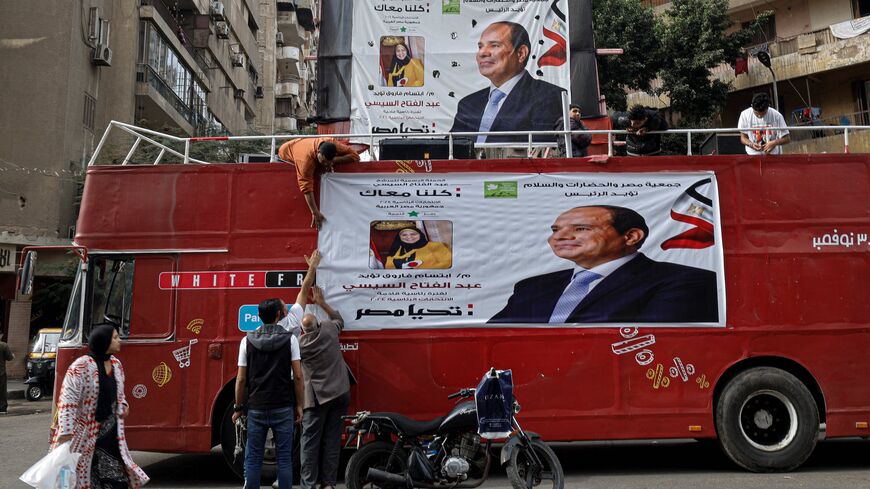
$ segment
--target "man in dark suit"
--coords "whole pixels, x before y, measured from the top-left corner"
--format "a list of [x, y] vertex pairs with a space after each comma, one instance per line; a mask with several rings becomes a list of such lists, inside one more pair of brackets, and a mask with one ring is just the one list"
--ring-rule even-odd
[[329, 316], [328, 320], [318, 322], [313, 314], [303, 315], [300, 343], [304, 381], [305, 397], [302, 425], [301, 452], [301, 473], [300, 484], [303, 489], [332, 489], [336, 487], [343, 424], [342, 416], [346, 414], [350, 400], [350, 391], [349, 371], [340, 349], [339, 336], [344, 326], [342, 316], [325, 302], [321, 288], [314, 286], [313, 291], [314, 300]]
[[[480, 73], [491, 81], [490, 86], [466, 96], [459, 103], [451, 132], [552, 130], [554, 122], [561, 116], [562, 88], [534, 78], [525, 69], [531, 49], [530, 38], [524, 26], [511, 22], [496, 22], [485, 28], [478, 43], [477, 62]], [[527, 136], [488, 136], [480, 135], [475, 142], [527, 142]], [[554, 136], [540, 135], [533, 138], [537, 141], [552, 141]]]
[[631, 209], [603, 205], [572, 208], [555, 219], [548, 242], [556, 256], [575, 262], [575, 268], [531, 277], [518, 282], [506, 306], [487, 322], [492, 323], [670, 323], [719, 321], [716, 272], [688, 266], [651, 260], [638, 251], [649, 233], [643, 217]]

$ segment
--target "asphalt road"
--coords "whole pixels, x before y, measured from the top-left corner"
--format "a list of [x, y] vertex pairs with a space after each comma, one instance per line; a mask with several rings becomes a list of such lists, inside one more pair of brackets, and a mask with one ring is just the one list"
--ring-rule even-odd
[[[661, 488], [668, 489], [691, 488], [754, 489], [804, 488], [809, 489], [855, 489], [870, 488], [870, 441], [858, 440], [821, 442], [812, 457], [799, 471], [787, 474], [753, 474], [738, 469], [713, 445], [690, 442], [663, 442], [640, 445], [606, 444], [587, 444], [555, 447], [566, 473], [566, 489], [644, 489]], [[17, 477], [46, 452], [47, 428], [50, 421], [50, 401], [32, 403], [19, 399], [10, 403], [10, 414], [0, 417], [0, 489], [27, 488]], [[182, 455], [134, 452], [134, 458], [153, 479], [148, 487], [171, 489], [194, 488], [240, 488], [241, 483], [233, 478], [218, 452], [207, 454]], [[482, 486], [488, 489], [506, 489], [510, 487], [502, 470], [496, 469], [495, 475]]]

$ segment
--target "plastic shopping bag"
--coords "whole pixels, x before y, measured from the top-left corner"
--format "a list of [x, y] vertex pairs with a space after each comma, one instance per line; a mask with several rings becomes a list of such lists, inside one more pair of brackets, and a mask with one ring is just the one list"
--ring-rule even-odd
[[499, 370], [491, 369], [481, 380], [476, 389], [475, 398], [478, 417], [478, 432], [482, 437], [491, 439], [498, 438], [506, 438], [512, 431], [513, 400], [512, 389], [512, 370]]
[[74, 489], [76, 485], [76, 467], [81, 454], [70, 452], [71, 441], [60, 445], [45, 456], [28, 469], [25, 473], [20, 476], [20, 480], [37, 489]]

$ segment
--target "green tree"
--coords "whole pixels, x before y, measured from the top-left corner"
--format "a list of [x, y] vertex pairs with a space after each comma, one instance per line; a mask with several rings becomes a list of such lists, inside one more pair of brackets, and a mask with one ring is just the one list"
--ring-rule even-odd
[[759, 22], [770, 14], [766, 13], [758, 17], [754, 23], [745, 29], [732, 31], [733, 21], [728, 17], [728, 0], [673, 0], [658, 24], [658, 33], [663, 53], [659, 75], [663, 83], [659, 92], [670, 96], [672, 111], [681, 114], [681, 126], [708, 127], [725, 104], [731, 83], [723, 82], [711, 75], [711, 70], [723, 63], [731, 63], [743, 53], [743, 47], [750, 39]]
[[623, 48], [624, 54], [616, 56], [606, 56], [598, 57], [598, 75], [601, 94], [605, 95], [608, 107], [617, 110], [626, 110], [626, 89], [632, 90], [649, 91], [650, 85], [661, 65], [660, 42], [657, 36], [657, 20], [652, 8], [642, 5], [640, 0], [593, 0], [593, 21], [596, 46], [602, 48]]

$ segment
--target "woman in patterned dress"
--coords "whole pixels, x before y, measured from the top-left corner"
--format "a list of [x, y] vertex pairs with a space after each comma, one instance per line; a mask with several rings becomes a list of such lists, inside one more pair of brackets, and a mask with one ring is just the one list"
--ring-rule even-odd
[[51, 448], [71, 440], [70, 451], [81, 454], [76, 471], [77, 487], [83, 489], [135, 489], [147, 483], [150, 479], [131, 459], [124, 433], [124, 420], [129, 410], [124, 393], [124, 373], [120, 360], [111, 355], [120, 351], [121, 343], [117, 332], [111, 324], [98, 325], [91, 331], [89, 341], [90, 354], [81, 357], [72, 363], [65, 375], [57, 408], [58, 422]]

